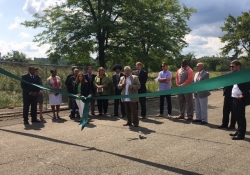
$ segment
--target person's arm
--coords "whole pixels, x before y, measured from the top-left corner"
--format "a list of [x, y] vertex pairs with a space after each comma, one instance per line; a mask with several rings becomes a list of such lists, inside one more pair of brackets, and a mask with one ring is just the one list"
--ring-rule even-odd
[[179, 86], [184, 86], [188, 84], [191, 84], [193, 80], [194, 74], [192, 69], [190, 67], [188, 70], [188, 77], [186, 81]]
[[[26, 82], [21, 82], [21, 86], [22, 88], [24, 93], [28, 95], [31, 95], [32, 93], [32, 92], [29, 87], [29, 84], [25, 83]], [[23, 75], [22, 78], [23, 80], [27, 81], [26, 76], [27, 75]]]
[[178, 75], [179, 71], [178, 69], [176, 73], [176, 77], [175, 80], [177, 88], [179, 85], [180, 87], [179, 80], [179, 73]]
[[147, 81], [148, 77], [148, 73], [144, 71], [143, 70], [143, 75], [141, 79], [140, 84], [145, 85]]
[[138, 77], [133, 77], [134, 79], [134, 84], [132, 84], [132, 90], [136, 90], [140, 89], [141, 85], [141, 84]]
[[[125, 80], [125, 76], [122, 76], [120, 79], [120, 80], [117, 86], [118, 89], [123, 89], [125, 86], [124, 82]], [[125, 81], [125, 83], [126, 83], [126, 82]]]

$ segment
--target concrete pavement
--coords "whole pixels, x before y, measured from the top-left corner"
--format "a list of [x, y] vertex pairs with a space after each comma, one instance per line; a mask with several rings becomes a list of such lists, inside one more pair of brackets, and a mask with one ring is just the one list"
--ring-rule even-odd
[[[77, 122], [69, 119], [69, 111], [61, 111], [62, 120], [51, 120], [51, 113], [43, 114], [46, 119], [46, 123], [33, 124], [28, 126], [23, 126], [21, 118], [17, 118], [0, 121], [0, 174], [6, 175], [17, 174], [31, 175], [38, 174], [40, 175], [75, 174], [97, 175], [102, 174], [114, 175], [139, 174], [210, 174], [249, 174], [250, 168], [250, 131], [250, 127], [247, 128], [247, 132], [246, 139], [241, 141], [233, 141], [228, 134], [233, 131], [218, 129], [217, 126], [221, 124], [223, 95], [221, 91], [213, 91], [209, 99], [208, 113], [209, 125], [204, 125], [196, 124], [182, 120], [170, 120], [163, 118], [155, 118], [154, 115], [158, 113], [159, 109], [158, 99], [152, 99], [147, 101], [148, 119], [140, 121], [140, 127], [137, 128], [121, 126], [126, 122], [124, 118], [108, 117], [93, 117], [89, 125], [81, 132]], [[173, 97], [173, 115], [178, 115], [178, 106], [176, 97]], [[141, 131], [147, 139], [137, 139]], [[250, 115], [250, 107], [247, 107], [246, 113], [247, 119]], [[112, 113], [113, 109], [110, 105], [109, 112]]]

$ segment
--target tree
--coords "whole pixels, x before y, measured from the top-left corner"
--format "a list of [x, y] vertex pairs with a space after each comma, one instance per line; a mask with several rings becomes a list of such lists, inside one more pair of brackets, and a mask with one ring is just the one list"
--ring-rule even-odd
[[225, 33], [222, 37], [220, 37], [222, 43], [226, 43], [226, 45], [222, 48], [222, 54], [226, 55], [230, 53], [230, 51], [231, 51], [235, 52], [233, 56], [237, 58], [241, 55], [243, 54], [247, 54], [247, 58], [249, 58], [250, 56], [250, 10], [247, 12], [242, 12], [242, 15], [238, 17], [234, 17], [231, 15], [229, 15], [225, 22], [223, 27], [221, 27], [222, 31], [227, 33]]
[[13, 50], [11, 54], [11, 52], [7, 52], [7, 54], [3, 56], [3, 58], [5, 61], [14, 62], [28, 62], [32, 59], [28, 58], [27, 58], [26, 54], [22, 52], [16, 51]]
[[64, 3], [58, 4], [54, 7], [50, 7], [44, 11], [44, 15], [34, 14], [34, 21], [24, 21], [23, 26], [36, 28], [41, 27], [46, 29], [35, 37], [34, 41], [44, 44], [51, 44], [48, 54], [53, 53], [59, 54], [63, 58], [76, 60], [80, 59], [79, 54], [84, 56], [87, 61], [91, 53], [98, 53], [96, 58], [99, 62], [99, 66], [104, 66], [118, 62], [128, 63], [136, 60], [145, 62], [147, 68], [149, 63], [153, 63], [153, 59], [166, 57], [166, 55], [179, 53], [181, 49], [188, 44], [184, 41], [184, 36], [191, 31], [186, 24], [186, 22], [195, 10], [179, 4], [177, 0], [86, 0], [68, 0]]

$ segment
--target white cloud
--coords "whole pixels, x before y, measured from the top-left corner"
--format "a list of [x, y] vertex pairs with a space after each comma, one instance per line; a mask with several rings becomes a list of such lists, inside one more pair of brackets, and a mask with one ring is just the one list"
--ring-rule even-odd
[[205, 56], [219, 55], [221, 51], [220, 48], [224, 47], [224, 43], [221, 43], [220, 39], [217, 37], [206, 37], [190, 34], [186, 36], [186, 42], [190, 44], [189, 45], [187, 48], [183, 49], [183, 53], [185, 54], [191, 52], [195, 54], [197, 58], [199, 58]]
[[25, 32], [21, 32], [19, 35], [19, 37], [24, 38], [29, 38], [30, 36], [30, 34]]
[[10, 24], [8, 28], [11, 30], [20, 28], [21, 26], [21, 22], [22, 22], [25, 20], [19, 17], [15, 17], [15, 22]]
[[49, 47], [49, 45], [40, 46], [42, 47], [37, 46], [37, 43], [31, 42], [22, 42], [18, 43], [16, 42], [9, 42], [7, 43], [6, 41], [0, 40], [0, 48], [1, 54], [2, 56], [13, 50], [17, 50], [17, 51], [25, 53], [27, 56], [28, 57], [33, 59], [35, 57], [46, 57], [46, 52]]
[[1, 14], [0, 12], [0, 19], [3, 15], [2, 12]]
[[55, 6], [56, 4], [57, 3], [66, 1], [64, 0], [41, 0], [37, 2], [36, 0], [26, 0], [26, 1], [23, 7], [23, 11], [28, 13], [32, 15], [36, 13], [40, 14], [41, 15], [43, 14], [43, 10], [49, 7], [50, 6]]

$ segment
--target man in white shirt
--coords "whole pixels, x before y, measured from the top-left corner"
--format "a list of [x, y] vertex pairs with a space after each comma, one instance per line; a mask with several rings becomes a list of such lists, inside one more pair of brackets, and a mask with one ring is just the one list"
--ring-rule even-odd
[[[233, 114], [236, 118], [237, 123], [238, 127], [237, 131], [228, 135], [233, 136], [232, 139], [233, 140], [242, 140], [245, 138], [246, 128], [245, 108], [246, 104], [247, 106], [248, 94], [248, 83], [243, 83], [241, 84], [237, 84], [233, 85], [232, 91], [233, 105], [232, 116]], [[232, 61], [230, 67], [233, 73], [234, 72], [240, 71], [241, 67], [241, 63], [237, 60], [233, 60], [235, 61]]]
[[[138, 89], [141, 87], [140, 82], [138, 76], [134, 75], [132, 75], [131, 69], [129, 66], [125, 66], [124, 69], [124, 74], [126, 75], [120, 78], [120, 82], [118, 84], [118, 89], [120, 89], [122, 90], [121, 94], [123, 95], [127, 95], [138, 94]], [[139, 100], [139, 98], [121, 98], [122, 102], [124, 102], [126, 117], [127, 115], [127, 123], [123, 125], [125, 126], [129, 126], [133, 124], [134, 127], [138, 127], [139, 123], [138, 114], [137, 103]], [[133, 122], [132, 119], [132, 115], [133, 117]]]

